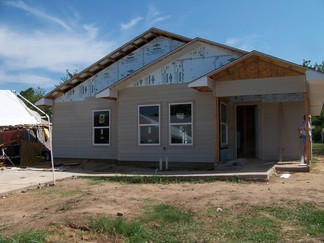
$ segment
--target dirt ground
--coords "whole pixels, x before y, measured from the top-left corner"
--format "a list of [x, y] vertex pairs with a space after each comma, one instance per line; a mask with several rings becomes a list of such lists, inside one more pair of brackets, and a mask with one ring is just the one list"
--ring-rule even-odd
[[[319, 161], [312, 166], [310, 173], [294, 173], [287, 179], [280, 178], [280, 174], [274, 174], [269, 182], [242, 182], [238, 183], [221, 181], [206, 183], [153, 184], [103, 183], [91, 186], [88, 179], [76, 178], [59, 181], [56, 186], [23, 191], [22, 193], [14, 193], [0, 198], [0, 235], [5, 236], [30, 229], [59, 228], [63, 238], [67, 237], [76, 243], [76, 232], [82, 223], [82, 219], [89, 216], [101, 214], [115, 216], [120, 213], [129, 218], [133, 218], [141, 214], [143, 205], [155, 203], [164, 203], [179, 206], [193, 212], [197, 212], [209, 206], [232, 209], [249, 205], [260, 205], [285, 204], [290, 201], [302, 203], [313, 202], [317, 204], [319, 208], [324, 209], [324, 157], [320, 157]], [[88, 241], [84, 235], [83, 241]]]

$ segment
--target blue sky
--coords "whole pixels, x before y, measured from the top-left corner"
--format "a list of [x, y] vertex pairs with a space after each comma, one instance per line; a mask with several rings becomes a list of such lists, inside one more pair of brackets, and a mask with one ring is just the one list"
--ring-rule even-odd
[[305, 59], [320, 63], [324, 60], [324, 31], [322, 30], [324, 21], [324, 0], [171, 0], [142, 0], [138, 1], [130, 0], [91, 0], [0, 0], [0, 89], [13, 89], [19, 91], [32, 87], [41, 87], [48, 92], [64, 78], [66, 69], [80, 71], [128, 41], [150, 28], [155, 27], [191, 38], [199, 37], [238, 48], [248, 51], [255, 50], [299, 64]]

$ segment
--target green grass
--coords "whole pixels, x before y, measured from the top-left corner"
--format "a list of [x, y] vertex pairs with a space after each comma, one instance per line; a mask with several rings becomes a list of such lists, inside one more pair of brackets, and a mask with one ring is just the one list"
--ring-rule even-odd
[[103, 233], [118, 234], [122, 236], [129, 242], [146, 242], [149, 238], [148, 234], [143, 224], [136, 220], [128, 222], [122, 217], [114, 218], [106, 217], [105, 215], [94, 220], [93, 221], [90, 225], [90, 229], [95, 232], [99, 233]]
[[[190, 183], [209, 183], [213, 182], [220, 181], [220, 179], [215, 177], [207, 177], [204, 179], [199, 179], [183, 177], [171, 177], [155, 175], [153, 176], [114, 176], [92, 177], [83, 177], [81, 178], [89, 180], [89, 184], [92, 185], [97, 185], [103, 183], [110, 183], [112, 182], [130, 184], [173, 184], [189, 182]], [[228, 182], [238, 183], [242, 183], [245, 182], [242, 178], [238, 177], [234, 177], [226, 180]]]
[[192, 222], [193, 220], [193, 215], [174, 206], [165, 204], [160, 204], [158, 205], [154, 205], [148, 206], [144, 206], [145, 212], [141, 218], [142, 223], [143, 222], [150, 223], [157, 223], [161, 225], [164, 224], [172, 224], [180, 222]]
[[163, 184], [178, 183], [182, 182], [181, 179], [173, 177], [173, 178], [166, 177], [160, 176], [112, 176], [108, 177], [83, 177], [90, 181], [89, 185], [98, 185], [96, 184], [115, 182], [129, 184]]
[[46, 238], [48, 234], [46, 231], [35, 230], [31, 230], [29, 231], [18, 233], [10, 237], [5, 238], [5, 237], [0, 236], [0, 243], [39, 243], [46, 242]]
[[78, 189], [70, 190], [65, 190], [59, 189], [61, 190], [52, 189], [50, 190], [40, 190], [38, 191], [39, 195], [48, 196], [49, 196], [53, 198], [58, 198], [74, 196], [79, 195], [85, 195], [86, 193], [86, 191]]
[[[174, 205], [162, 204], [147, 205], [143, 206], [143, 213], [135, 219], [129, 219], [122, 217], [100, 216], [96, 218], [80, 218], [79, 221], [85, 222], [86, 228], [94, 241], [102, 235], [108, 238], [113, 236], [126, 242], [242, 242], [293, 242], [301, 239], [310, 242], [315, 241], [324, 237], [324, 210], [320, 209], [317, 205], [310, 203], [301, 205], [295, 202], [285, 202], [284, 206], [276, 204], [268, 206], [251, 206], [243, 204], [237, 204], [232, 208], [208, 206], [203, 210], [194, 213]], [[0, 237], [0, 243], [27, 242], [44, 242], [48, 233], [44, 231], [28, 231], [14, 235], [9, 238]]]
[[324, 143], [313, 143], [312, 145], [313, 155], [317, 156], [322, 155], [324, 155]]
[[269, 212], [273, 216], [282, 221], [294, 226], [301, 228], [305, 234], [316, 237], [324, 236], [324, 210], [318, 209], [313, 203], [307, 203], [309, 204], [299, 205], [295, 207], [284, 208], [280, 207], [258, 207], [258, 210]]

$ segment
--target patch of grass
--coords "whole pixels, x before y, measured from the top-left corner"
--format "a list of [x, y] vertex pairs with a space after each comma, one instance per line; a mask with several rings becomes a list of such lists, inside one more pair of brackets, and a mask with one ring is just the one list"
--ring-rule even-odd
[[95, 219], [90, 225], [90, 229], [95, 232], [100, 233], [110, 233], [122, 235], [128, 242], [146, 242], [149, 238], [148, 234], [143, 225], [143, 224], [138, 221], [134, 220], [135, 221], [127, 222], [123, 217], [113, 218], [104, 216], [97, 219]]
[[[221, 180], [215, 177], [211, 177], [204, 179], [197, 179], [182, 177], [172, 177], [156, 175], [152, 175], [154, 176], [119, 176], [97, 177], [83, 177], [81, 178], [89, 180], [89, 184], [92, 185], [97, 185], [103, 183], [107, 183], [114, 182], [130, 184], [175, 184], [187, 182], [192, 183], [208, 183], [217, 181]], [[236, 182], [242, 182], [244, 181], [240, 178], [233, 178], [235, 179], [230, 179], [227, 181]]]
[[313, 154], [316, 155], [324, 155], [324, 143], [313, 143], [312, 146]]
[[48, 232], [39, 230], [31, 230], [29, 231], [18, 233], [10, 237], [5, 238], [5, 237], [0, 236], [0, 243], [39, 243], [46, 242], [46, 238], [48, 234]]
[[60, 197], [58, 198], [67, 197], [78, 195], [85, 195], [86, 193], [86, 191], [78, 189], [72, 190], [64, 190], [60, 189], [60, 190], [53, 189], [51, 190], [40, 190], [38, 191], [40, 195], [50, 196], [51, 197], [55, 198]]
[[109, 177], [83, 177], [85, 178], [89, 180], [90, 180], [90, 185], [95, 185], [103, 183], [112, 182], [124, 183], [131, 184], [163, 184], [180, 183], [184, 181], [179, 178], [174, 177], [154, 176], [111, 176]]
[[150, 223], [154, 222], [160, 224], [172, 224], [178, 222], [192, 222], [193, 220], [193, 215], [174, 206], [165, 204], [158, 204], [160, 205], [156, 205], [146, 206], [145, 208], [146, 212], [144, 214], [141, 218], [141, 221], [148, 223]]
[[301, 206], [300, 206], [296, 213], [296, 218], [300, 225], [302, 225], [305, 229], [307, 233], [308, 234], [312, 236], [324, 236], [324, 210], [317, 209], [315, 208], [311, 205], [303, 205]]
[[312, 203], [307, 203], [309, 204], [300, 205], [293, 207], [286, 208], [278, 207], [272, 206], [274, 207], [258, 207], [258, 210], [266, 211], [275, 217], [285, 222], [297, 227], [301, 227], [305, 233], [311, 236], [324, 236], [324, 210], [319, 209]]

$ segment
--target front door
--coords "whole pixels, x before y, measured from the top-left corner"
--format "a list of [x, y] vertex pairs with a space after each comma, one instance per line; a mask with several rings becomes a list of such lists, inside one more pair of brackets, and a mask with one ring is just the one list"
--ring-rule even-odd
[[257, 134], [258, 128], [257, 130], [258, 122], [258, 105], [245, 105], [241, 106], [237, 106], [236, 110], [237, 144], [237, 158], [257, 158]]

